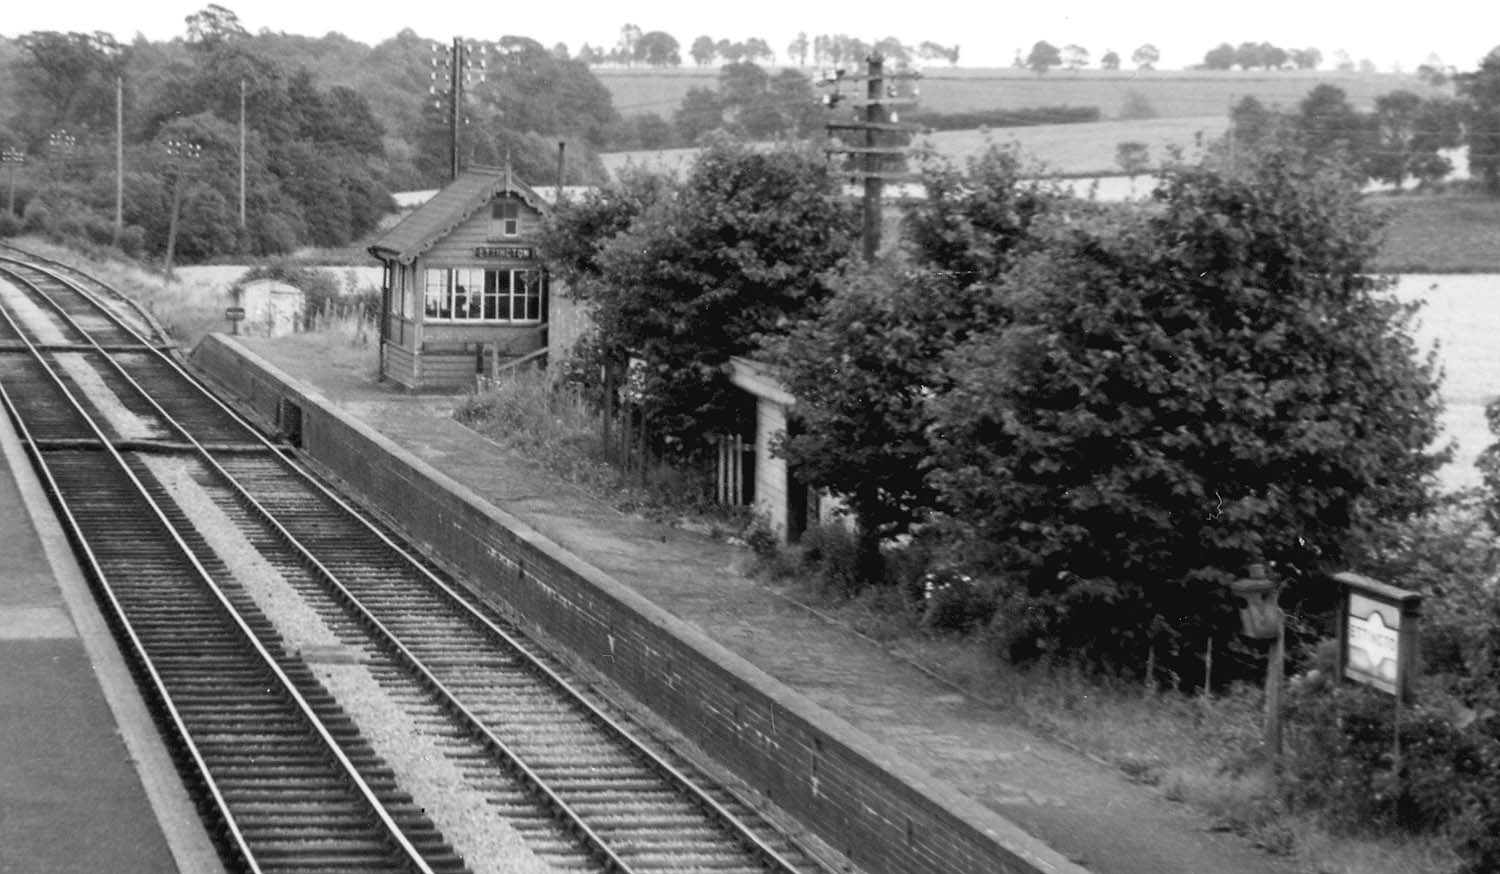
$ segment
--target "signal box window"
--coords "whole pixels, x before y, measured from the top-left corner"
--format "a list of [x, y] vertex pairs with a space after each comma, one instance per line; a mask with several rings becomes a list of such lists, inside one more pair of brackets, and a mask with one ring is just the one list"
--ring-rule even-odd
[[515, 237], [519, 235], [519, 203], [513, 199], [507, 198], [492, 203], [492, 234], [503, 237]]

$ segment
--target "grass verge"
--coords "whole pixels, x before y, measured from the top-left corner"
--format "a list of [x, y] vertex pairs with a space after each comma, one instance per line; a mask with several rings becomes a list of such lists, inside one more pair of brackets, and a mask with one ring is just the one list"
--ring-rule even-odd
[[[1399, 837], [1375, 834], [1343, 835], [1325, 827], [1309, 811], [1289, 810], [1279, 797], [1261, 751], [1263, 692], [1257, 686], [1239, 686], [1209, 697], [1144, 688], [1140, 683], [1098, 676], [1060, 662], [1019, 668], [999, 658], [982, 630], [965, 636], [932, 632], [922, 624], [922, 604], [895, 588], [867, 589], [847, 598], [829, 586], [829, 569], [806, 562], [795, 548], [761, 556], [762, 581], [789, 597], [858, 632], [966, 695], [993, 706], [996, 719], [1010, 719], [1120, 771], [1130, 781], [1197, 812], [1206, 830], [1234, 832], [1270, 854], [1289, 856], [1300, 870], [1322, 874], [1451, 874], [1460, 864], [1444, 836]], [[823, 543], [817, 548], [824, 556], [833, 552]]]

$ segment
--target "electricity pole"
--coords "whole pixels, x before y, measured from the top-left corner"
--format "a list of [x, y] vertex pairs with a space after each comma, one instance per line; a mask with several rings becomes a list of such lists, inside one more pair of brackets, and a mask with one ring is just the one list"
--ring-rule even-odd
[[[920, 126], [899, 123], [889, 107], [916, 104], [915, 96], [899, 96], [897, 87], [886, 82], [919, 78], [918, 74], [910, 72], [885, 75], [883, 56], [877, 52], [868, 56], [866, 73], [862, 76], [846, 76], [842, 69], [826, 75], [820, 84], [833, 86], [834, 92], [823, 97], [826, 106], [836, 108], [845, 98], [837, 89], [841, 81], [866, 82], [864, 101], [854, 105], [863, 107], [862, 118], [858, 112], [853, 120], [828, 122], [829, 154], [843, 153], [851, 156], [860, 169], [846, 172], [863, 182], [863, 256], [866, 261], [874, 261], [880, 249], [882, 229], [882, 207], [884, 183], [888, 181], [910, 181], [914, 176], [904, 171], [885, 169], [891, 159], [905, 157], [906, 146], [882, 145], [891, 135], [921, 132]], [[839, 130], [847, 130], [862, 134], [857, 145], [844, 145], [833, 133]]]

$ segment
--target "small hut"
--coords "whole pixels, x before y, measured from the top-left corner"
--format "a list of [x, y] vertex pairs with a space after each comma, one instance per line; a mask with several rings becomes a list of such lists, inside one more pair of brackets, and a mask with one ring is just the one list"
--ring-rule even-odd
[[476, 375], [492, 375], [506, 366], [544, 359], [548, 346], [549, 277], [535, 246], [535, 236], [548, 206], [532, 188], [514, 177], [508, 169], [471, 166], [367, 249], [384, 267], [380, 339], [380, 376], [412, 389], [448, 388], [474, 384]]

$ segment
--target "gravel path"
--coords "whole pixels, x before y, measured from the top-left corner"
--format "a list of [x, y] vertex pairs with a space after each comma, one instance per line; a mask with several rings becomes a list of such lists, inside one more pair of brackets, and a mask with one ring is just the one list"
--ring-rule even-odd
[[[319, 664], [313, 666], [320, 680], [359, 727], [364, 738], [395, 773], [400, 784], [427, 813], [476, 874], [547, 874], [556, 870], [527, 847], [519, 832], [490, 808], [484, 794], [466, 783], [462, 769], [444, 753], [438, 736], [418, 730], [413, 719], [363, 664]], [[176, 458], [148, 458], [145, 463], [191, 519], [196, 529], [281, 634], [290, 649], [347, 649], [336, 633], [241, 532], [193, 475], [196, 463]]]

